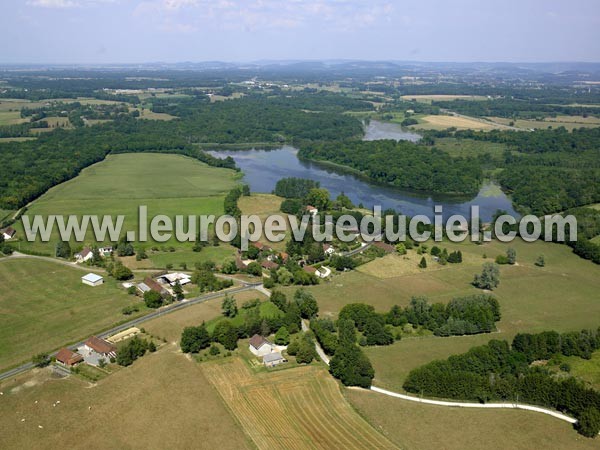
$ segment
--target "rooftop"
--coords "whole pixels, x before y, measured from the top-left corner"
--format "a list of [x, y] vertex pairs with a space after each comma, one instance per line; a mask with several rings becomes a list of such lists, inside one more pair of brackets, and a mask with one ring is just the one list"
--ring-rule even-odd
[[103, 277], [97, 274], [93, 273], [88, 273], [88, 274], [82, 277], [82, 280], [94, 283], [99, 281], [103, 279]]

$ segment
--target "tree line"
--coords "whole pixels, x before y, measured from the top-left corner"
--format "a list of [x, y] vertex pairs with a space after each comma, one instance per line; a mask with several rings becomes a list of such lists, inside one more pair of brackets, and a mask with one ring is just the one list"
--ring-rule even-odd
[[445, 360], [437, 360], [415, 369], [410, 372], [403, 386], [408, 392], [435, 397], [485, 402], [495, 400], [524, 402], [552, 408], [574, 416], [578, 421], [576, 427], [579, 432], [589, 437], [595, 437], [600, 430], [600, 392], [590, 389], [574, 377], [557, 378], [545, 367], [529, 365], [533, 360], [549, 358], [557, 354], [589, 357], [592, 351], [600, 348], [600, 330], [558, 334], [554, 332], [545, 332], [537, 335], [520, 334], [515, 337], [511, 346], [507, 341], [491, 340], [488, 344], [473, 348], [464, 354], [454, 355]]

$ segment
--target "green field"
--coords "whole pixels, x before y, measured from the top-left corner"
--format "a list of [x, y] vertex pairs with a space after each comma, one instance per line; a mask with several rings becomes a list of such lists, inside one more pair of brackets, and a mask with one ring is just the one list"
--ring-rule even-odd
[[129, 296], [112, 278], [105, 278], [105, 284], [93, 287], [82, 284], [81, 277], [87, 272], [56, 263], [32, 259], [15, 259], [5, 258], [0, 260], [0, 312], [0, 369], [4, 369], [30, 359], [34, 355], [41, 352], [48, 352], [69, 343], [84, 339], [91, 334], [110, 327], [125, 318], [122, 313], [123, 307], [133, 304], [140, 304], [140, 315], [146, 310], [137, 297]]
[[[238, 175], [233, 170], [213, 168], [193, 159], [177, 155], [153, 154], [122, 154], [108, 156], [106, 160], [87, 168], [77, 177], [51, 189], [30, 206], [28, 212], [30, 216], [39, 214], [45, 217], [50, 214], [65, 215], [125, 215], [123, 232], [138, 229], [138, 205], [147, 205], [149, 221], [153, 215], [164, 214], [172, 218], [176, 215], [220, 214], [223, 210], [223, 195], [234, 186]], [[153, 246], [172, 246], [179, 250], [188, 250], [183, 254], [169, 253], [162, 256], [152, 256], [156, 266], [171, 262], [175, 264], [185, 261], [191, 263], [199, 258], [205, 258], [203, 253], [191, 254], [192, 243], [178, 243], [174, 236], [166, 243], [147, 242], [139, 245], [148, 249]], [[21, 242], [22, 250], [30, 250], [52, 254], [59, 233], [55, 230], [49, 243], [38, 242]], [[84, 244], [94, 244], [93, 234], [89, 230]], [[18, 237], [24, 241], [22, 223], [17, 224]], [[85, 245], [72, 240], [71, 245], [74, 250]], [[223, 245], [222, 255], [229, 251]]]
[[[511, 339], [518, 332], [551, 330], [566, 331], [600, 327], [600, 303], [598, 299], [600, 268], [592, 263], [575, 256], [567, 246], [540, 242], [530, 244], [515, 240], [511, 245], [516, 249], [518, 266], [501, 266], [500, 286], [493, 292], [501, 304], [502, 320], [497, 324], [498, 333], [444, 338], [431, 336], [406, 338], [390, 346], [380, 347], [369, 347], [365, 349], [375, 368], [375, 385], [401, 391], [404, 378], [410, 370], [432, 360], [463, 352], [474, 346], [485, 343], [490, 339]], [[381, 260], [376, 260], [352, 272], [336, 276], [329, 282], [308, 288], [318, 300], [321, 316], [335, 317], [343, 305], [353, 302], [371, 303], [379, 311], [385, 311], [395, 304], [406, 306], [412, 296], [425, 295], [432, 301], [446, 302], [454, 297], [481, 292], [470, 285], [474, 274], [480, 271], [482, 264], [505, 252], [509, 245], [493, 242], [484, 245], [444, 243], [449, 252], [461, 248], [464, 260], [463, 264], [440, 266], [429, 260], [428, 268], [417, 273], [395, 276]], [[533, 264], [540, 253], [545, 256], [546, 266], [540, 269]], [[287, 294], [292, 296], [293, 288], [285, 288]]]
[[435, 139], [435, 147], [448, 153], [454, 157], [476, 157], [488, 153], [495, 158], [502, 158], [504, 153], [507, 148], [505, 144], [467, 139], [447, 138]]
[[404, 401], [371, 392], [345, 389], [345, 396], [359, 413], [386, 437], [403, 449], [410, 450], [436, 449], [453, 450], [463, 450], [467, 448], [471, 450], [533, 450], [544, 449], [567, 450], [589, 450], [598, 448], [598, 442], [578, 435], [570, 424], [545, 415], [526, 411], [506, 410], [494, 410], [441, 407]]

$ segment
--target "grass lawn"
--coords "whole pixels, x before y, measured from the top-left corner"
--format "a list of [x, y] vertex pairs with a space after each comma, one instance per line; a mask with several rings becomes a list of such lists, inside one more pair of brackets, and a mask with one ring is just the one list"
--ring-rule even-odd
[[138, 298], [128, 295], [113, 279], [105, 277], [105, 284], [93, 287], [82, 284], [81, 277], [87, 272], [59, 264], [45, 261], [28, 259], [1, 259], [0, 264], [0, 283], [2, 287], [0, 298], [0, 368], [4, 369], [28, 360], [35, 354], [54, 350], [68, 343], [81, 340], [127, 318], [122, 313], [123, 307], [139, 303], [141, 315], [146, 310]]
[[455, 127], [458, 129], [489, 130], [501, 127], [501, 126], [475, 118], [471, 118], [464, 116], [457, 116], [443, 115], [429, 115], [418, 118], [419, 122], [417, 125], [412, 125], [410, 128], [430, 130], [444, 130], [451, 127]]
[[504, 152], [507, 148], [505, 144], [472, 140], [470, 139], [444, 138], [435, 140], [435, 147], [448, 153], [454, 157], [476, 157], [488, 153], [495, 158], [502, 158]]
[[452, 450], [463, 450], [467, 448], [474, 450], [530, 450], [545, 449], [568, 450], [589, 450], [598, 448], [598, 442], [581, 436], [575, 432], [570, 424], [545, 415], [526, 411], [506, 410], [471, 410], [464, 408], [447, 408], [404, 401], [371, 392], [345, 389], [344, 394], [354, 408], [375, 428], [400, 447], [407, 450], [437, 449]]
[[15, 212], [14, 210], [10, 210], [0, 209], [0, 221], [10, 216]]
[[349, 405], [341, 393], [339, 384], [328, 374], [324, 367], [315, 365], [279, 370], [253, 373], [240, 358], [235, 357], [215, 362], [203, 363], [201, 367], [209, 381], [218, 391], [234, 416], [259, 449], [329, 449], [333, 448], [356, 449], [372, 448], [383, 449], [397, 448], [373, 428], [358, 414]]
[[[208, 322], [222, 315], [221, 306], [224, 296], [223, 296], [169, 314], [146, 322], [141, 326], [149, 333], [158, 338], [165, 339], [172, 345], [177, 345], [181, 336], [183, 328], [190, 326], [197, 326], [204, 322]], [[244, 301], [265, 297], [260, 292], [252, 290], [234, 294], [232, 295], [236, 300], [239, 308]]]
[[252, 448], [251, 443], [229, 412], [216, 391], [206, 378], [200, 365], [177, 353], [166, 345], [155, 353], [144, 356], [131, 366], [117, 371], [93, 385], [77, 375], [62, 379], [51, 378], [48, 370], [30, 372], [18, 378], [1, 383], [0, 421], [2, 448], [39, 448], [124, 449], [214, 448], [235, 450]]
[[[401, 391], [404, 378], [411, 369], [435, 359], [445, 358], [450, 355], [463, 352], [476, 345], [481, 345], [492, 339], [511, 339], [518, 332], [538, 332], [546, 330], [568, 331], [599, 327], [600, 307], [598, 296], [600, 268], [592, 263], [575, 256], [567, 246], [540, 242], [530, 244], [515, 240], [510, 246], [516, 249], [518, 266], [501, 266], [500, 286], [493, 292], [500, 302], [502, 317], [496, 333], [471, 336], [441, 338], [433, 336], [410, 337], [385, 347], [369, 347], [365, 349], [375, 368], [375, 385]], [[470, 285], [474, 274], [480, 271], [482, 264], [505, 252], [509, 245], [496, 242], [479, 246], [469, 243], [443, 243], [449, 252], [459, 249], [463, 252], [463, 264], [440, 266], [430, 260], [427, 269], [414, 273], [414, 267], [405, 267], [405, 260], [400, 260], [397, 266], [390, 263], [399, 257], [390, 256], [370, 262], [356, 271], [334, 276], [331, 281], [307, 288], [314, 294], [319, 303], [320, 315], [334, 317], [346, 303], [362, 302], [374, 305], [377, 310], [383, 312], [395, 304], [406, 306], [414, 295], [424, 295], [434, 302], [446, 302], [455, 297], [482, 292]], [[540, 269], [533, 263], [541, 253], [545, 256], [546, 266]], [[283, 289], [290, 297], [295, 290], [294, 286]]]
[[[138, 229], [138, 205], [147, 205], [149, 221], [155, 214], [164, 214], [172, 218], [176, 215], [220, 214], [223, 210], [223, 198], [225, 193], [235, 185], [238, 174], [232, 170], [213, 168], [193, 159], [177, 155], [151, 154], [123, 154], [108, 156], [106, 160], [85, 169], [78, 177], [53, 188], [30, 206], [28, 212], [30, 216], [37, 214], [44, 216], [51, 214], [67, 215], [71, 214], [117, 215], [125, 215], [123, 232]], [[37, 242], [22, 242], [23, 249], [52, 253], [59, 233], [55, 230], [49, 243]], [[141, 246], [148, 248], [154, 245], [163, 246], [173, 246], [179, 249], [191, 250], [192, 243], [178, 243], [173, 235], [168, 242], [162, 243], [147, 242]], [[186, 260], [181, 256], [168, 254], [162, 258], [156, 257], [155, 263], [165, 263], [172, 257], [177, 259], [176, 264]], [[94, 242], [91, 231], [87, 233], [85, 243], [90, 244]], [[84, 245], [73, 240], [71, 244], [74, 250]], [[24, 236], [21, 222], [17, 226], [18, 236]]]
[[557, 116], [555, 117], [548, 117], [539, 120], [529, 119], [518, 119], [514, 120], [505, 118], [495, 117], [491, 117], [489, 118], [495, 122], [507, 125], [511, 122], [514, 122], [514, 126], [518, 128], [529, 129], [540, 129], [564, 127], [568, 130], [584, 127], [587, 128], [596, 127], [600, 126], [600, 119], [595, 117], [590, 116], [585, 118], [582, 116]]
[[[253, 214], [259, 216], [264, 226], [266, 218], [271, 215], [280, 215], [286, 217], [288, 216], [281, 212], [280, 208], [283, 198], [271, 194], [253, 193], [251, 196], [239, 198], [238, 205], [243, 214], [251, 215]], [[280, 251], [285, 251], [286, 243], [289, 237], [280, 242], [270, 242], [265, 238], [263, 229], [263, 234], [259, 240], [266, 244], [275, 250]], [[289, 222], [286, 218], [286, 226], [289, 230]]]

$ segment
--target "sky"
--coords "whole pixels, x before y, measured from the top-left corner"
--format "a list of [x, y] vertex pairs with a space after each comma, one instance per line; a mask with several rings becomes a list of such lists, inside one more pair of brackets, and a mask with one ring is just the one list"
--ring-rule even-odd
[[498, 61], [521, 62], [577, 61], [600, 62], [600, 1], [595, 0], [247, 0], [0, 0], [0, 28], [2, 32], [0, 63], [66, 63], [71, 64], [206, 61], [311, 60], [344, 59], [413, 61]]

